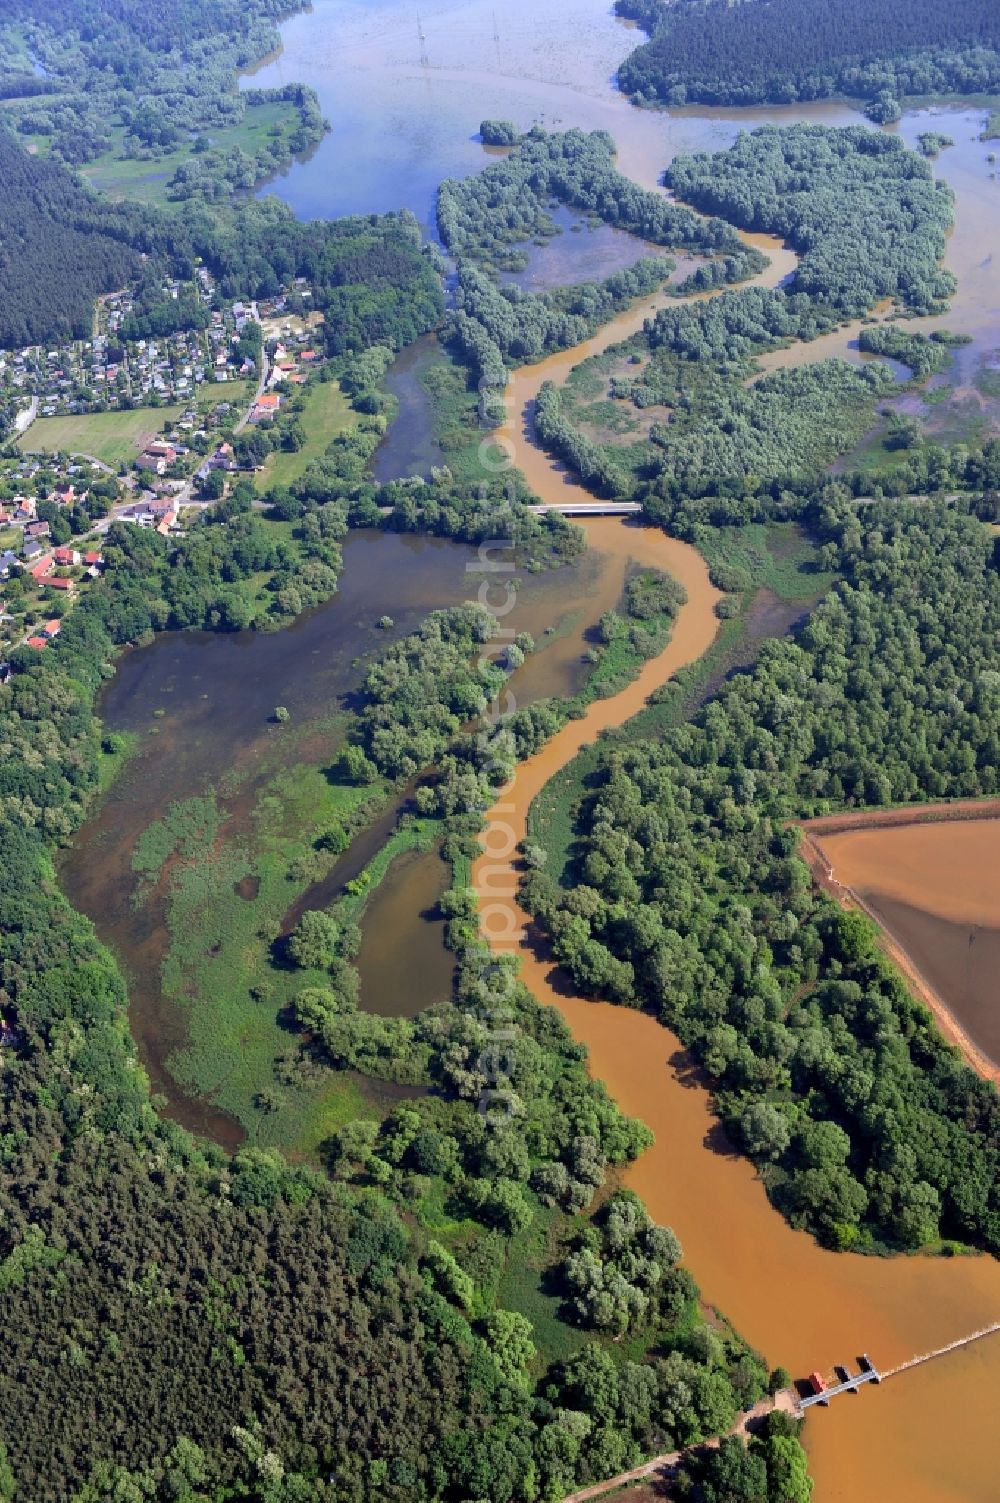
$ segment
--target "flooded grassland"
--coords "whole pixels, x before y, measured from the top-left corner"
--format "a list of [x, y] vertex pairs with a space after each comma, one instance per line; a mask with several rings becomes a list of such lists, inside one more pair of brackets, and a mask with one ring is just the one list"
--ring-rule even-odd
[[[327, 908], [394, 837], [408, 794], [383, 782], [360, 788], [340, 781], [333, 769], [368, 658], [417, 626], [427, 613], [477, 596], [476, 549], [441, 540], [362, 532], [347, 538], [339, 593], [279, 633], [170, 633], [124, 655], [99, 707], [107, 730], [133, 733], [137, 748], [62, 860], [60, 880], [118, 957], [129, 983], [132, 1028], [145, 1066], [172, 1116], [232, 1147], [248, 1132], [254, 1140], [309, 1150], [365, 1104], [369, 1087], [359, 1079], [321, 1074], [306, 1078], [294, 1069], [295, 1039], [280, 1021], [293, 993], [312, 978], [283, 964], [279, 940], [308, 908]], [[449, 996], [451, 971], [434, 908], [446, 881], [429, 832], [413, 846], [405, 841], [367, 906], [360, 964], [362, 1006], [386, 1014], [411, 1013]], [[520, 702], [577, 693], [585, 681], [591, 633], [601, 614], [619, 606], [630, 565], [628, 552], [609, 531], [579, 562], [539, 574], [515, 570], [518, 629], [530, 632], [539, 644], [511, 682]], [[340, 857], [317, 848], [317, 838], [333, 823], [360, 831]], [[287, 724], [273, 719], [279, 704], [290, 712]], [[387, 631], [376, 624], [388, 612], [394, 624]]]

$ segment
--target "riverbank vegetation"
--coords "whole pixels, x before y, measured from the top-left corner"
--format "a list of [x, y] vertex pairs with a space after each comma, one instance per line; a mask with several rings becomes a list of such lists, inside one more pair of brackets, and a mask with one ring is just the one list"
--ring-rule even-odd
[[996, 1095], [940, 1040], [931, 1018], [880, 954], [866, 920], [842, 914], [813, 889], [787, 821], [800, 813], [994, 792], [1000, 784], [989, 667], [1000, 602], [992, 539], [962, 511], [879, 505], [856, 512], [834, 487], [821, 499], [826, 552], [847, 577], [792, 641], [767, 647], [756, 670], [733, 678], [695, 719], [652, 741], [626, 739], [607, 747], [595, 786], [582, 805], [571, 887], [561, 892], [543, 871], [527, 878], [526, 893], [575, 984], [631, 1005], [651, 1005], [697, 1055], [716, 1083], [718, 1108], [728, 1129], [757, 1162], [774, 1202], [791, 1220], [840, 1248], [920, 1247], [949, 1237], [997, 1250]]
[[935, 181], [931, 164], [896, 137], [862, 127], [835, 128], [803, 124], [785, 127], [767, 126], [741, 135], [728, 151], [675, 157], [665, 179], [677, 195], [706, 213], [721, 215], [742, 228], [782, 236], [800, 256], [789, 290], [806, 296], [846, 317], [861, 317], [881, 299], [890, 298], [913, 314], [938, 312], [955, 287], [954, 276], [941, 266], [953, 214], [953, 196], [945, 184]]
[[535, 128], [509, 154], [474, 177], [442, 183], [438, 198], [438, 224], [445, 245], [460, 262], [455, 312], [449, 322], [449, 335], [472, 367], [478, 381], [493, 391], [485, 404], [488, 419], [500, 422], [507, 366], [575, 345], [637, 297], [649, 294], [666, 281], [675, 264], [671, 260], [647, 258], [597, 284], [588, 283], [539, 294], [496, 282], [497, 271], [522, 269], [526, 263], [525, 242], [556, 233], [548, 206], [554, 201], [582, 211], [658, 245], [716, 258], [711, 264], [721, 281], [739, 281], [766, 265], [763, 255], [743, 242], [730, 225], [717, 218], [705, 218], [631, 182], [615, 169], [613, 139], [605, 132], [572, 131], [549, 134]]
[[878, 101], [881, 106], [911, 96], [991, 92], [1000, 88], [1000, 21], [990, 0], [960, 0], [945, 10], [930, 0], [900, 6], [897, 0], [772, 0], [766, 5], [727, 6], [715, 0], [669, 5], [660, 0], [616, 0], [617, 12], [638, 21], [652, 36], [626, 59], [619, 70], [619, 84], [638, 104], [681, 105], [698, 102], [728, 105], [792, 102], [841, 95]]
[[[157, 604], [162, 539], [119, 532], [108, 543], [106, 580], [80, 603], [50, 654], [24, 660], [0, 697], [12, 755], [4, 759], [0, 969], [4, 1020], [4, 1227], [0, 1283], [7, 1399], [5, 1431], [14, 1476], [34, 1496], [99, 1496], [110, 1487], [165, 1497], [186, 1477], [227, 1497], [252, 1496], [265, 1457], [274, 1499], [330, 1498], [356, 1500], [555, 1497], [660, 1450], [718, 1433], [765, 1390], [766, 1370], [736, 1337], [703, 1324], [693, 1283], [674, 1269], [677, 1247], [666, 1235], [643, 1231], [646, 1260], [662, 1258], [672, 1296], [633, 1310], [627, 1347], [567, 1319], [557, 1281], [608, 1165], [627, 1161], [647, 1139], [587, 1076], [582, 1052], [556, 1017], [540, 1007], [477, 944], [457, 896], [450, 929], [461, 962], [460, 1001], [400, 1023], [352, 1013], [348, 958], [355, 940], [335, 923], [289, 946], [302, 1037], [280, 1066], [291, 1083], [328, 1073], [315, 1054], [426, 1090], [387, 1115], [357, 1106], [329, 1145], [334, 1178], [287, 1166], [270, 1150], [245, 1147], [231, 1160], [155, 1116], [126, 1031], [124, 986], [88, 924], [70, 911], [52, 881], [46, 841], [71, 832], [97, 776], [97, 729], [91, 704], [117, 644], [185, 614], [202, 620], [210, 599], [193, 586], [207, 539], [172, 557], [170, 606]], [[202, 892], [241, 873], [214, 869], [218, 810], [206, 799], [171, 813], [135, 855], [145, 882], [186, 861]], [[638, 621], [677, 604], [666, 581], [641, 576], [630, 593]], [[500, 1006], [517, 1024], [497, 1076], [485, 1014]], [[261, 801], [280, 844], [289, 807], [266, 786]], [[247, 535], [232, 526], [218, 533], [248, 568]], [[309, 1361], [314, 1405], [296, 1380], [292, 1348]], [[364, 1423], [353, 1412], [361, 1363], [364, 1369]], [[493, 1091], [489, 1123], [476, 1107], [485, 1091]], [[106, 1228], [114, 1228], [115, 1260], [104, 1257]], [[104, 1312], [100, 1337], [91, 1331], [94, 1303]], [[394, 1419], [403, 1403], [410, 1419], [404, 1436]], [[142, 1383], [128, 1355], [142, 1347]], [[298, 794], [317, 813], [311, 790]]]
[[251, 0], [242, 6], [223, 0], [202, 6], [171, 0], [151, 15], [122, 0], [77, 4], [14, 0], [0, 24], [0, 63], [8, 123], [38, 152], [73, 168], [86, 164], [98, 186], [112, 195], [141, 200], [221, 202], [235, 192], [249, 190], [321, 139], [325, 128], [314, 91], [295, 83], [277, 89], [238, 91], [236, 73], [275, 49], [279, 42], [276, 22], [298, 8], [296, 0]]
[[555, 228], [547, 207], [553, 201], [592, 215], [657, 245], [704, 254], [740, 254], [748, 251], [730, 225], [718, 219], [706, 220], [631, 181], [616, 169], [614, 139], [605, 131], [585, 132], [577, 129], [549, 134], [536, 126], [508, 155], [478, 174], [462, 180], [448, 179], [440, 185], [438, 196], [438, 224], [445, 246], [455, 257], [468, 259], [489, 269], [521, 270], [528, 259], [518, 247], [538, 236], [551, 236]]
[[[564, 387], [543, 386], [535, 412], [539, 435], [599, 496], [639, 496], [656, 516], [734, 487], [751, 492], [765, 484], [779, 490], [810, 482], [838, 456], [855, 448], [874, 424], [876, 405], [894, 386], [888, 366], [831, 360], [763, 372], [755, 357], [835, 330], [844, 320], [867, 316], [885, 299], [911, 315], [940, 311], [955, 282], [941, 266], [953, 203], [925, 160], [893, 139], [861, 127], [840, 130], [806, 125], [746, 132], [727, 152], [676, 158], [666, 175], [672, 189], [707, 213], [723, 213], [747, 230], [780, 235], [800, 253], [794, 274], [779, 288], [748, 287], [659, 309], [634, 339], [577, 367]], [[863, 347], [902, 360], [909, 353], [914, 380], [921, 381], [947, 363], [950, 335], [922, 336], [875, 324], [862, 329]], [[697, 289], [703, 276], [699, 269], [679, 291]]]

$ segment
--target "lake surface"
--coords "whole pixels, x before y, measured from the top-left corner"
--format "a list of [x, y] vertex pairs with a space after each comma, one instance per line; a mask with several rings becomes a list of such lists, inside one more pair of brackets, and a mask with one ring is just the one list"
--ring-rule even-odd
[[[645, 187], [657, 187], [668, 164], [678, 153], [726, 149], [741, 131], [766, 123], [868, 124], [860, 113], [842, 102], [826, 101], [743, 110], [696, 107], [666, 112], [637, 110], [613, 87], [617, 67], [642, 36], [598, 0], [516, 0], [499, 12], [490, 0], [442, 0], [419, 9], [421, 40], [416, 10], [398, 0], [315, 0], [313, 8], [282, 25], [283, 49], [246, 79], [253, 86], [275, 86], [298, 79], [315, 87], [332, 129], [305, 162], [293, 163], [263, 190], [276, 192], [303, 218], [409, 207], [429, 234], [436, 238], [435, 201], [440, 180], [479, 171], [491, 158], [477, 140], [482, 117], [509, 118], [523, 131], [537, 122], [550, 129], [606, 129], [616, 141], [620, 169]], [[909, 110], [892, 129], [914, 147], [921, 131], [940, 130], [955, 140], [932, 165], [956, 196], [956, 223], [945, 260], [960, 282], [949, 314], [913, 325], [926, 331], [942, 326], [970, 336], [972, 343], [956, 352], [950, 371], [935, 382], [940, 397], [914, 406], [931, 434], [944, 443], [1000, 429], [1000, 254], [1000, 185], [988, 157], [995, 144], [978, 140], [987, 110], [961, 103]], [[767, 357], [768, 364], [789, 366], [833, 355], [857, 361], [856, 324], [815, 344]], [[565, 279], [574, 281], [615, 270], [621, 246], [603, 238]], [[560, 264], [569, 251], [566, 234], [539, 253]]]

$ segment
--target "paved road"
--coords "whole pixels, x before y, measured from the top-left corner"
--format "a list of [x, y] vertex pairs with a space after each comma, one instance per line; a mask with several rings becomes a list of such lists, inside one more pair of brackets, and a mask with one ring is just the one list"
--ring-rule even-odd
[[256, 390], [251, 400], [246, 413], [233, 430], [234, 434], [241, 432], [246, 426], [254, 406], [264, 393], [270, 369], [267, 354], [262, 348], [261, 362], [262, 366], [260, 376]]

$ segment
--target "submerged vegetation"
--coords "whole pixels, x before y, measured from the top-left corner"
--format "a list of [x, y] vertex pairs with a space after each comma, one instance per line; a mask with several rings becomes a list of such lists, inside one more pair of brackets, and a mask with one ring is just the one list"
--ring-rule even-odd
[[[799, 252], [799, 264], [781, 288], [748, 287], [660, 309], [630, 343], [579, 368], [565, 388], [543, 387], [536, 411], [539, 435], [600, 495], [640, 495], [655, 515], [669, 515], [668, 506], [732, 486], [791, 485], [814, 478], [839, 455], [854, 448], [874, 422], [876, 402], [894, 385], [888, 366], [831, 360], [762, 374], [755, 357], [799, 340], [812, 340], [848, 319], [867, 315], [885, 298], [907, 315], [941, 311], [955, 281], [940, 265], [952, 212], [951, 195], [933, 177], [928, 163], [897, 140], [863, 128], [835, 129], [804, 125], [743, 133], [729, 151], [674, 159], [666, 177], [671, 188], [705, 212], [724, 214], [746, 229], [780, 235]], [[947, 362], [948, 335], [926, 338], [876, 326], [863, 330], [863, 348], [911, 361], [915, 377], [923, 379]], [[713, 262], [690, 276], [686, 290], [706, 290], [715, 284]]]
[[614, 168], [614, 140], [604, 132], [571, 131], [549, 135], [536, 127], [506, 157], [470, 179], [442, 183], [438, 200], [438, 223], [444, 243], [459, 260], [459, 286], [448, 332], [482, 384], [493, 391], [483, 404], [488, 420], [500, 421], [507, 366], [575, 345], [631, 302], [665, 283], [675, 264], [672, 260], [647, 258], [597, 284], [584, 284], [538, 295], [496, 283], [498, 269], [519, 269], [526, 264], [523, 242], [556, 232], [547, 206], [553, 201], [576, 208], [660, 246], [721, 258], [710, 263], [722, 281], [738, 281], [767, 264], [757, 249], [743, 243], [730, 225], [717, 218], [706, 219], [632, 183]]
[[[322, 129], [308, 90], [248, 100], [229, 89], [233, 70], [270, 42], [282, 0], [169, 0], [155, 12], [126, 0], [15, 0], [1, 36], [13, 128], [51, 153], [31, 164], [0, 131], [17, 253], [0, 259], [0, 305], [18, 342], [86, 330], [95, 292], [135, 283], [129, 338], [154, 337], [189, 316], [191, 298], [163, 299], [164, 274], [188, 286], [204, 264], [225, 298], [269, 297], [306, 276], [331, 362], [273, 424], [234, 437], [234, 464], [272, 463], [260, 486], [220, 479], [224, 497], [179, 539], [111, 524], [101, 578], [79, 598], [46, 649], [18, 648], [0, 678], [0, 1319], [3, 1331], [0, 1496], [51, 1499], [257, 1500], [261, 1503], [546, 1503], [665, 1451], [726, 1435], [717, 1450], [684, 1459], [677, 1484], [686, 1497], [805, 1503], [811, 1491], [796, 1422], [773, 1414], [750, 1444], [729, 1434], [744, 1411], [783, 1383], [701, 1297], [675, 1237], [611, 1178], [651, 1141], [588, 1074], [586, 1052], [481, 941], [468, 877], [484, 810], [523, 760], [593, 697], [617, 692], [668, 639], [685, 593], [659, 570], [632, 570], [619, 608], [601, 616], [577, 697], [489, 713], [533, 645], [475, 605], [436, 611], [393, 642], [393, 617], [369, 611], [378, 650], [357, 663], [357, 692], [310, 719], [268, 695], [265, 754], [170, 805], [130, 852], [133, 903], [161, 902], [169, 931], [162, 990], [187, 1011], [187, 1036], [170, 1060], [183, 1084], [248, 1130], [232, 1156], [160, 1118], [128, 1031], [126, 986], [111, 956], [58, 890], [52, 860], [134, 744], [101, 733], [95, 705], [120, 649], [169, 629], [274, 632], [334, 593], [350, 526], [509, 541], [525, 569], [562, 564], [581, 553], [582, 534], [559, 516], [533, 516], [523, 481], [474, 483], [462, 463], [476, 419], [476, 379], [502, 391], [509, 367], [576, 344], [674, 269], [660, 256], [600, 282], [532, 295], [498, 283], [553, 226], [553, 202], [702, 260], [679, 295], [744, 281], [767, 265], [739, 228], [786, 236], [801, 258], [789, 284], [670, 306], [609, 362], [539, 396], [538, 434], [597, 489], [631, 495], [704, 547], [725, 597], [719, 651], [659, 695], [631, 728], [587, 750], [587, 778], [525, 847], [526, 894], [576, 985], [659, 1011], [711, 1071], [720, 1113], [788, 1217], [837, 1248], [1000, 1247], [996, 1094], [962, 1068], [876, 948], [870, 927], [815, 893], [796, 854], [795, 818], [835, 807], [997, 791], [997, 551], [966, 507], [855, 505], [851, 486], [819, 488], [815, 472], [859, 437], [890, 374], [836, 363], [761, 376], [755, 357], [894, 300], [901, 315], [939, 310], [952, 286], [940, 263], [951, 207], [924, 160], [872, 131], [759, 131], [720, 156], [676, 161], [669, 183], [692, 207], [637, 188], [616, 171], [611, 137], [481, 122], [482, 141], [512, 150], [474, 179], [441, 185], [438, 225], [459, 266], [448, 357], [429, 376], [457, 464], [420, 480], [375, 484], [369, 466], [391, 408], [380, 386], [395, 351], [442, 321], [441, 264], [406, 213], [300, 224], [280, 205], [239, 196]], [[382, 1017], [359, 1006], [358, 954], [366, 901], [400, 851], [437, 847], [454, 872], [440, 905], [455, 966], [454, 991], [414, 1017]], [[724, 681], [758, 580], [805, 607], [836, 572], [843, 577], [795, 640], [765, 645], [753, 670]], [[85, 192], [65, 164], [154, 164], [170, 157], [169, 210], [114, 208]], [[1000, 484], [1000, 445], [982, 452], [906, 451], [896, 482]], [[947, 344], [875, 324], [865, 346], [929, 376]], [[276, 110], [270, 149], [250, 153], [216, 139], [263, 105]], [[663, 22], [758, 27], [765, 7], [690, 7]], [[903, 64], [878, 77], [877, 113], [892, 119]], [[807, 514], [821, 542], [790, 540], [773, 519]]]

